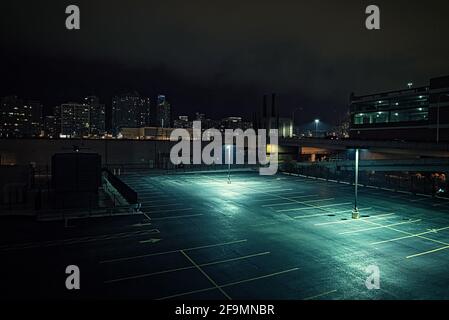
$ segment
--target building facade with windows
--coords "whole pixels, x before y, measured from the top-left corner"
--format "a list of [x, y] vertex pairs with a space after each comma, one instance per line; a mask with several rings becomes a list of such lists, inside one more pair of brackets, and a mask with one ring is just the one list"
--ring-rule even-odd
[[150, 98], [141, 97], [138, 93], [134, 92], [135, 93], [121, 95], [113, 97], [112, 102], [112, 126], [114, 131], [118, 133], [122, 127], [127, 127], [136, 128], [143, 127], [149, 124], [150, 120]]
[[349, 134], [351, 139], [380, 140], [444, 142], [449, 142], [449, 76], [430, 79], [429, 85], [420, 87], [359, 96], [351, 94], [350, 101], [350, 125]]
[[157, 98], [157, 107], [156, 111], [157, 117], [157, 126], [159, 126], [163, 128], [167, 128], [171, 127], [171, 107], [167, 100], [165, 95], [158, 95]]
[[84, 102], [89, 105], [90, 113], [90, 121], [89, 132], [91, 136], [100, 136], [104, 135], [105, 131], [105, 105], [100, 102], [98, 97], [94, 96], [85, 97]]
[[41, 103], [37, 101], [30, 101], [26, 102], [22, 99], [16, 96], [8, 96], [1, 99], [0, 106], [0, 137], [9, 138], [34, 137], [40, 136], [43, 122], [42, 117], [43, 107]]
[[90, 109], [88, 104], [82, 103], [65, 103], [60, 106], [61, 128], [61, 138], [78, 138], [85, 137], [89, 136], [90, 116]]

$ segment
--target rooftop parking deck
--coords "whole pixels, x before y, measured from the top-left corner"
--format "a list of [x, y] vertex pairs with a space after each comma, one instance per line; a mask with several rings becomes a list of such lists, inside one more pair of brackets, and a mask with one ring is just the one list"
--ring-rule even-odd
[[[354, 186], [281, 174], [274, 176], [259, 176], [257, 172], [232, 172], [232, 184], [227, 184], [227, 173], [197, 173], [189, 174], [157, 175], [138, 173], [120, 176], [122, 180], [138, 192], [142, 213], [125, 216], [70, 220], [66, 228], [63, 222], [33, 222], [28, 219], [4, 219], [1, 226], [3, 243], [0, 249], [4, 279], [3, 285], [12, 297], [49, 297], [183, 299], [449, 299], [449, 277], [446, 268], [449, 257], [449, 199], [438, 199], [369, 188], [359, 188], [360, 220], [351, 219]], [[70, 264], [78, 265], [81, 272], [81, 291], [65, 290], [65, 267]], [[365, 271], [371, 264], [380, 268], [380, 290], [368, 290], [364, 282], [370, 274]]]

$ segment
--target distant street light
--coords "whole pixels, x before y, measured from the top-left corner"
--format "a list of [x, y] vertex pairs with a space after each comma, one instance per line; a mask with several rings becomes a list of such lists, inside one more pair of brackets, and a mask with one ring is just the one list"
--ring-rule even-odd
[[317, 133], [318, 131], [318, 125], [320, 121], [319, 119], [315, 119], [314, 123], [315, 121], [315, 137], [319, 136], [318, 135]]
[[228, 152], [228, 182], [226, 183], [231, 184], [230, 170], [231, 164], [231, 146], [229, 145], [227, 146], [226, 147], [226, 148]]

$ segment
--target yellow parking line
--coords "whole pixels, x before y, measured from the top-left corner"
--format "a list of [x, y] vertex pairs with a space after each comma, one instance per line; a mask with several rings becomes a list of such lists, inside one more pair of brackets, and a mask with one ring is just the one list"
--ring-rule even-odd
[[416, 257], [432, 253], [443, 250], [448, 249], [449, 249], [449, 245], [447, 246], [446, 246], [431, 250], [419, 253], [412, 255], [406, 257], [407, 259]]
[[419, 237], [419, 236], [431, 233], [433, 233], [444, 230], [449, 229], [449, 226], [446, 227], [432, 230], [416, 234], [412, 234], [407, 236], [400, 237], [387, 240], [380, 241], [372, 243], [370, 244], [373, 245], [381, 244], [385, 243], [397, 241], [404, 239], [415, 237]]
[[[449, 243], [448, 243], [430, 238], [423, 236], [419, 235], [421, 236], [417, 236], [417, 237], [433, 242], [441, 244], [445, 246], [449, 246]], [[397, 229], [390, 226], [383, 226], [389, 229], [400, 233], [409, 235], [413, 235], [412, 233]], [[368, 223], [374, 225], [382, 226], [384, 225], [375, 222], [364, 220], [362, 220], [366, 223]]]

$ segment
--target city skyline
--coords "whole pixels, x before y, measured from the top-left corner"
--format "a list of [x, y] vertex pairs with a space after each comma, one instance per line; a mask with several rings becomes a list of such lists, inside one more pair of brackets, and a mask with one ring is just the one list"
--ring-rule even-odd
[[[78, 1], [83, 20], [81, 30], [69, 31], [64, 28], [64, 5], [55, 1], [44, 1], [37, 4], [18, 1], [13, 3], [2, 3], [2, 12], [8, 12], [3, 23], [14, 25], [16, 20], [15, 38], [2, 33], [4, 49], [1, 58], [3, 77], [0, 96], [16, 95], [39, 99], [45, 105], [72, 101], [83, 95], [98, 95], [102, 101], [109, 102], [114, 95], [136, 90], [144, 96], [155, 96], [162, 92], [171, 98], [171, 104], [175, 113], [192, 114], [199, 110], [220, 118], [241, 112], [244, 117], [252, 117], [248, 106], [260, 106], [263, 93], [277, 92], [285, 115], [291, 114], [295, 108], [303, 107], [305, 119], [312, 120], [320, 115], [324, 121], [332, 122], [347, 109], [349, 93], [361, 94], [395, 88], [405, 88], [409, 81], [420, 87], [429, 78], [449, 74], [449, 45], [440, 39], [439, 34], [449, 31], [444, 14], [448, 9], [447, 1], [434, 1], [432, 7], [423, 7], [415, 3], [379, 1], [378, 5], [382, 8], [382, 29], [368, 34], [364, 26], [365, 8], [363, 4], [350, 1], [343, 4], [327, 1], [320, 4], [287, 3], [277, 6], [259, 1], [257, 14], [253, 14], [251, 3], [244, 3], [232, 9], [224, 3], [183, 5], [176, 1], [170, 4], [157, 4], [149, 2], [119, 6], [101, 1]], [[134, 22], [125, 24], [122, 17]], [[29, 10], [20, 10], [25, 5]], [[45, 15], [51, 19], [41, 19]]]

